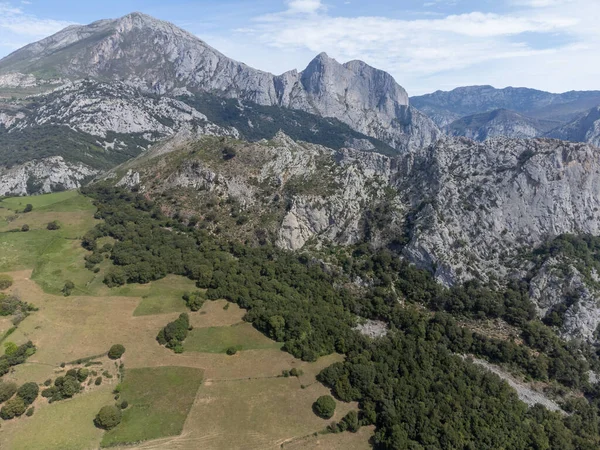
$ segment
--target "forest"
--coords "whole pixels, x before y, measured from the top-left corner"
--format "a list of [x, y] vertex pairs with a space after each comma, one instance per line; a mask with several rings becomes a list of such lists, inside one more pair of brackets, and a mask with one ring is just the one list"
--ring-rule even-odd
[[[92, 252], [87, 265], [93, 271], [96, 262], [108, 256], [115, 265], [106, 276], [105, 284], [145, 283], [174, 273], [194, 279], [199, 288], [205, 288], [207, 299], [228, 299], [246, 310], [245, 319], [264, 334], [284, 344], [284, 350], [308, 362], [334, 352], [346, 354], [345, 361], [326, 368], [318, 377], [339, 400], [360, 402], [359, 424], [375, 424], [374, 448], [386, 449], [500, 449], [596, 449], [600, 443], [598, 430], [597, 385], [589, 384], [588, 369], [597, 363], [595, 354], [587, 349], [574, 347], [558, 338], [552, 329], [535, 319], [523, 285], [516, 284], [503, 288], [472, 283], [450, 289], [441, 288], [428, 273], [416, 269], [387, 250], [375, 251], [361, 246], [339, 266], [328, 265], [308, 254], [284, 251], [268, 245], [254, 247], [224, 239], [162, 214], [158, 205], [140, 195], [120, 189], [98, 185], [83, 191], [96, 200], [97, 218], [105, 219], [83, 238], [83, 246]], [[506, 383], [458, 355], [473, 355], [520, 370], [527, 376], [587, 393], [588, 398], [574, 397], [563, 405], [570, 415], [551, 412], [538, 405], [529, 409]], [[460, 319], [502, 318], [520, 331], [522, 342], [486, 337], [458, 324]], [[384, 320], [390, 326], [387, 336], [373, 341], [354, 330], [359, 318]], [[350, 282], [350, 273], [371, 281], [368, 288], [355, 289]], [[98, 239], [107, 235], [117, 240], [113, 246], [98, 246]]]

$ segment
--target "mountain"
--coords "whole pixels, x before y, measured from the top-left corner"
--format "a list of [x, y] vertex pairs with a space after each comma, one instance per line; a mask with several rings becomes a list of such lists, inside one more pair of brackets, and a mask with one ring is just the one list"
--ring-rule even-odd
[[[505, 283], [514, 279], [531, 279], [531, 295], [542, 318], [561, 307], [562, 331], [566, 336], [591, 340], [600, 320], [600, 309], [593, 300], [600, 295], [600, 286], [588, 283], [578, 261], [554, 256], [532, 265], [533, 250], [566, 233], [597, 235], [600, 231], [600, 150], [592, 145], [547, 139], [520, 139], [492, 138], [480, 144], [465, 138], [445, 138], [414, 153], [390, 156], [347, 149], [334, 150], [319, 145], [297, 142], [280, 132], [273, 140], [247, 143], [216, 137], [181, 137], [162, 143], [112, 171], [104, 178], [112, 184], [134, 188], [160, 203], [166, 213], [203, 223], [202, 227], [233, 239], [249, 242], [274, 244], [286, 249], [315, 251], [325, 245], [348, 245], [366, 243], [375, 248], [389, 248], [434, 274], [438, 281], [450, 286], [472, 279]], [[574, 286], [578, 286], [579, 301], [572, 302]], [[569, 268], [569, 277], [559, 269]]]
[[560, 125], [560, 122], [536, 119], [508, 110], [501, 109], [488, 112], [464, 117], [453, 122], [443, 128], [444, 132], [451, 136], [462, 136], [481, 141], [494, 137], [532, 138], [545, 135], [550, 130]]
[[590, 110], [572, 122], [551, 131], [548, 135], [549, 137], [576, 142], [588, 142], [596, 146], [600, 146], [600, 107], [595, 107]]
[[358, 61], [341, 64], [324, 54], [318, 55], [303, 72], [291, 71], [278, 76], [254, 69], [228, 58], [193, 35], [170, 24], [139, 13], [133, 13], [119, 19], [98, 21], [86, 26], [71, 26], [50, 37], [29, 45], [0, 60], [0, 74], [7, 88], [53, 86], [67, 80], [72, 81], [89, 78], [99, 81], [110, 82], [120, 81], [137, 88], [142, 92], [174, 97], [206, 93], [253, 103], [264, 106], [275, 106], [304, 111], [319, 116], [336, 118], [360, 133], [376, 138], [401, 151], [412, 150], [435, 141], [439, 134], [437, 127], [424, 115], [410, 106], [407, 93], [390, 75]]
[[508, 87], [503, 89], [497, 89], [491, 86], [469, 86], [457, 88], [451, 91], [437, 91], [433, 93], [410, 98], [411, 105], [431, 117], [438, 126], [445, 126], [458, 119], [499, 109], [506, 109], [521, 113], [533, 118], [555, 121], [559, 121], [565, 123], [570, 121], [580, 114], [594, 106], [600, 105], [600, 91], [572, 91], [560, 94], [556, 94], [532, 89]]

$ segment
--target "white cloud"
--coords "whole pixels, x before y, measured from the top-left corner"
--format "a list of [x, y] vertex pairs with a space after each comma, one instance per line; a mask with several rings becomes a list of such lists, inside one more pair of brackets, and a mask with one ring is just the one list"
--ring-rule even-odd
[[[412, 20], [409, 16], [398, 19], [386, 17], [337, 17], [325, 10], [312, 10], [310, 14], [290, 14], [290, 10], [255, 18], [253, 26], [241, 33], [242, 38], [273, 49], [271, 59], [260, 56], [261, 67], [276, 72], [291, 68], [291, 63], [308, 54], [314, 55], [323, 51], [341, 61], [359, 59], [391, 73], [402, 84], [411, 90], [420, 92], [437, 89], [442, 82], [465, 82], [478, 84], [519, 85], [529, 84], [533, 87], [541, 87], [555, 91], [593, 87], [600, 69], [600, 64], [589, 58], [590, 49], [600, 42], [600, 31], [594, 18], [600, 13], [600, 1], [592, 0], [505, 0], [509, 4], [522, 3], [513, 13], [497, 14], [473, 12], [436, 18]], [[590, 61], [569, 71], [563, 70], [570, 60], [576, 63], [584, 60], [586, 52]], [[565, 72], [569, 72], [572, 83], [566, 83]], [[544, 41], [544, 36], [552, 38], [556, 45]], [[535, 41], [536, 33], [544, 33]], [[257, 64], [245, 57], [246, 62]]]
[[42, 38], [54, 33], [64, 28], [73, 22], [60, 21], [49, 19], [42, 19], [32, 15], [24, 13], [22, 9], [13, 6], [7, 3], [0, 3], [0, 38], [10, 41], [15, 40], [16, 36], [21, 36], [33, 38]]
[[320, 0], [288, 0], [288, 12], [293, 13], [304, 13], [313, 14], [326, 9]]

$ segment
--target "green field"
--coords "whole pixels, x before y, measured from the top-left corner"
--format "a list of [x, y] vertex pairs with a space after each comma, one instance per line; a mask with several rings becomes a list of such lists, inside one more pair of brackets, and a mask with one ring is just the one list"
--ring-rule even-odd
[[124, 411], [122, 422], [115, 428], [107, 432], [102, 439], [102, 446], [110, 446], [136, 442], [176, 435], [180, 434], [188, 414], [194, 402], [197, 391], [202, 382], [203, 376], [203, 371], [198, 369], [182, 367], [158, 367], [150, 368], [130, 369], [126, 371], [121, 393], [121, 398], [128, 401], [130, 406]]
[[142, 300], [134, 312], [134, 316], [152, 315], [179, 312], [187, 312], [188, 310], [185, 302], [182, 297], [187, 292], [197, 290], [194, 281], [178, 276], [170, 275], [165, 278], [151, 283], [152, 287], [150, 291], [142, 296]]
[[76, 396], [72, 399], [54, 403], [51, 405], [37, 406], [34, 415], [16, 420], [12, 423], [3, 425], [2, 441], [1, 448], [16, 450], [31, 450], [35, 449], [54, 450], [91, 450], [97, 448], [103, 432], [94, 426], [93, 419], [101, 407], [111, 402], [113, 398], [110, 387], [107, 386], [87, 394]]
[[239, 351], [257, 349], [264, 349], [281, 348], [282, 344], [269, 339], [253, 328], [251, 324], [247, 323], [236, 324], [236, 325], [220, 327], [194, 328], [189, 334], [184, 343], [184, 350], [187, 351], [213, 353], [225, 353], [227, 349], [232, 347]]

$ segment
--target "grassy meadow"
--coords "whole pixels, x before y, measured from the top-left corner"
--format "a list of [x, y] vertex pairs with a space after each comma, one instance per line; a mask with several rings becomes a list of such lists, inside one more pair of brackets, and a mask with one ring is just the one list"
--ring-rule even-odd
[[[84, 258], [88, 252], [81, 247], [80, 238], [99, 221], [94, 218], [95, 208], [90, 200], [74, 191], [31, 197], [7, 198], [0, 201], [0, 273], [9, 274], [15, 282], [6, 292], [34, 305], [38, 310], [31, 313], [5, 340], [19, 345], [31, 340], [37, 347], [36, 353], [3, 377], [4, 381], [44, 383], [82, 365], [68, 363], [92, 356], [104, 355], [114, 343], [124, 344], [126, 351], [121, 360], [125, 367], [120, 396], [129, 402], [121, 423], [109, 432], [94, 427], [93, 419], [102, 406], [115, 403], [113, 391], [119, 383], [117, 365], [105, 357], [97, 356], [95, 370], [114, 374], [97, 387], [89, 386], [71, 399], [51, 403], [38, 396], [33, 416], [3, 421], [0, 430], [0, 448], [57, 450], [86, 449], [137, 443], [126, 448], [228, 449], [237, 448], [259, 449], [282, 448], [339, 448], [335, 436], [313, 437], [330, 423], [315, 416], [310, 407], [317, 397], [329, 393], [315, 378], [321, 369], [340, 359], [338, 355], [322, 358], [314, 363], [306, 363], [281, 350], [281, 344], [267, 338], [243, 320], [245, 311], [223, 300], [206, 301], [199, 312], [190, 312], [182, 298], [184, 293], [196, 289], [194, 282], [182, 277], [171, 275], [159, 281], [110, 289], [103, 283], [104, 273], [113, 264], [107, 258], [96, 273], [86, 269]], [[176, 354], [155, 342], [158, 331], [185, 310], [190, 314], [191, 331], [182, 354]], [[350, 449], [365, 449], [371, 431], [344, 436], [340, 445]], [[300, 378], [282, 378], [281, 373], [295, 367], [305, 372]], [[0, 317], [0, 336], [12, 327], [11, 317]], [[357, 405], [338, 403], [337, 420]], [[68, 279], [75, 284], [72, 296], [64, 297], [62, 289]], [[46, 229], [48, 223], [57, 220], [61, 228], [53, 231]], [[224, 354], [231, 346], [240, 351], [232, 357]], [[23, 213], [27, 204], [34, 206], [31, 212]], [[29, 231], [19, 231], [27, 223]], [[322, 447], [320, 442], [327, 442], [330, 447]]]

